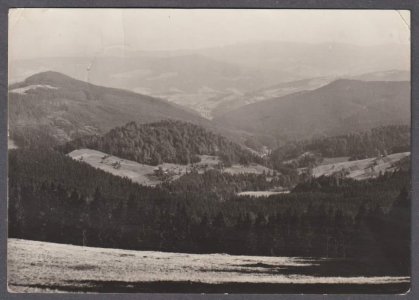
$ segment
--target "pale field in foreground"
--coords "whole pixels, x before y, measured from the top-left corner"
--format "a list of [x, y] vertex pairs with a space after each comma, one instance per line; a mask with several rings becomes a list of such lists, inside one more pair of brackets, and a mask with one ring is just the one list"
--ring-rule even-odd
[[150, 251], [136, 251], [116, 249], [86, 247], [16, 239], [8, 239], [8, 284], [11, 291], [27, 291], [27, 287], [34, 286], [43, 286], [68, 287], [82, 286], [87, 281], [122, 281], [126, 282], [185, 281], [214, 284], [235, 282], [240, 283], [263, 283], [294, 284], [298, 283], [315, 284], [375, 284], [408, 282], [409, 277], [321, 277], [293, 274], [272, 274], [265, 272], [267, 267], [277, 270], [288, 267], [302, 267], [319, 264], [322, 260], [314, 260], [292, 257], [241, 256], [221, 254], [191, 254]]

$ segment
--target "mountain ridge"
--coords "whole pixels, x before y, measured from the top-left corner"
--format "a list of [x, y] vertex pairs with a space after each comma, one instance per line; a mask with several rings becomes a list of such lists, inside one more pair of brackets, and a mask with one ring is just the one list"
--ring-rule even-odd
[[215, 118], [214, 121], [221, 125], [261, 135], [270, 135], [272, 140], [283, 139], [299, 139], [317, 135], [336, 135], [359, 130], [365, 130], [383, 125], [398, 124], [405, 124], [410, 122], [410, 83], [406, 81], [395, 82], [383, 81], [364, 81], [349, 79], [338, 79], [329, 84], [312, 91], [301, 92], [255, 103], [244, 106]]
[[[46, 69], [57, 71], [88, 82], [107, 87], [121, 88], [164, 99], [197, 111], [206, 118], [210, 119], [229, 107], [229, 102], [234, 99], [233, 108], [256, 101], [252, 92], [281, 83], [321, 77], [350, 77], [371, 72], [383, 72], [396, 69], [410, 70], [410, 55], [409, 46], [394, 44], [367, 47], [338, 43], [308, 43], [259, 41], [212, 48], [166, 51], [117, 51], [120, 55], [100, 54], [88, 57], [54, 57], [13, 61], [10, 67], [9, 78], [10, 82], [23, 79], [30, 75]], [[289, 93], [287, 88], [280, 88], [261, 96], [264, 100], [272, 96], [282, 96]], [[309, 85], [310, 89], [316, 88], [320, 84]], [[306, 88], [304, 85], [293, 90]]]
[[60, 73], [50, 71], [33, 75], [21, 83], [12, 84], [9, 88], [9, 122], [11, 138], [19, 143], [40, 138], [47, 138], [49, 144], [62, 143], [79, 136], [105, 132], [112, 128], [133, 120], [144, 123], [161, 120], [168, 118], [191, 121], [200, 124], [210, 123], [194, 112], [165, 100], [124, 90], [99, 86], [78, 80]]

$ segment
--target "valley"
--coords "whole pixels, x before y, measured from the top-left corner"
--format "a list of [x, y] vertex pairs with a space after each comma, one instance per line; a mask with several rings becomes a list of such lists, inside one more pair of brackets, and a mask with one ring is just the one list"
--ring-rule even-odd
[[[113, 175], [129, 179], [136, 183], [147, 186], [155, 186], [164, 182], [174, 181], [186, 174], [194, 172], [201, 174], [210, 170], [216, 170], [234, 175], [245, 174], [267, 175], [266, 180], [272, 180], [272, 174], [278, 173], [275, 170], [256, 164], [245, 165], [235, 164], [230, 167], [220, 167], [221, 162], [217, 156], [199, 155], [200, 162], [184, 165], [180, 164], [164, 163], [155, 166], [139, 163], [104, 153], [100, 151], [88, 149], [79, 149], [68, 153], [68, 156], [75, 160], [86, 163], [92, 167], [100, 169]], [[323, 176], [339, 176], [343, 178], [349, 178], [357, 180], [364, 180], [376, 178], [388, 172], [394, 172], [398, 170], [402, 161], [410, 157], [410, 152], [399, 153], [391, 154], [385, 157], [373, 158], [351, 161], [347, 161], [348, 158], [329, 159], [325, 157], [325, 162], [311, 169], [303, 168], [298, 169], [299, 174], [304, 174], [308, 173], [315, 178]], [[289, 193], [290, 191], [281, 187], [264, 191], [246, 191], [240, 192], [236, 195], [242, 196], [259, 197], [267, 197], [280, 194]], [[329, 161], [340, 161], [335, 163], [326, 163]]]
[[[256, 150], [262, 153], [262, 148], [273, 149], [288, 141], [319, 135], [336, 135], [391, 124], [408, 124], [410, 117], [409, 83], [405, 81], [375, 81], [339, 80], [330, 82], [333, 78], [323, 78], [285, 83], [267, 89], [242, 94], [238, 90], [236, 96], [224, 93], [219, 94], [210, 89], [205, 90], [203, 101], [205, 108], [200, 103], [200, 97], [189, 97], [195, 104], [189, 107], [182, 106], [157, 98], [122, 90], [92, 85], [55, 72], [43, 72], [30, 77], [22, 82], [10, 86], [10, 110], [9, 114], [10, 136], [17, 144], [40, 140], [49, 145], [62, 144], [79, 137], [95, 134], [102, 134], [117, 126], [121, 126], [133, 120], [141, 124], [169, 119], [186, 121], [202, 126], [242, 145], [246, 145], [250, 140], [258, 145]], [[185, 104], [189, 100], [180, 93], [176, 97]], [[300, 119], [299, 115], [305, 115], [304, 120]], [[387, 78], [373, 73], [379, 78]], [[372, 74], [365, 77], [374, 78]], [[222, 97], [221, 103], [217, 97]]]
[[406, 294], [411, 289], [411, 228], [413, 196], [412, 183], [412, 92], [411, 13], [410, 4], [400, 10], [238, 9], [177, 9], [173, 8], [135, 9], [50, 9], [12, 8], [8, 15], [8, 95], [7, 157], [7, 215], [7, 289], [14, 298], [26, 293], [108, 293], [323, 294]]
[[[156, 291], [239, 292], [324, 292], [367, 291], [404, 292], [409, 284], [407, 251], [408, 223], [410, 152], [410, 129], [404, 123], [406, 82], [390, 82], [335, 81], [320, 88], [247, 105], [213, 120], [208, 120], [189, 110], [162, 100], [125, 91], [94, 86], [54, 73], [43, 73], [13, 87], [10, 92], [9, 185], [9, 289], [18, 292], [151, 292]], [[326, 129], [337, 120], [320, 114], [324, 109], [342, 116], [359, 116], [359, 107], [370, 106], [365, 112], [368, 126], [359, 124], [357, 119], [333, 135], [325, 131], [319, 136], [312, 131]], [[265, 116], [264, 130], [242, 127], [233, 116], [227, 125], [225, 115], [246, 112], [246, 126], [257, 125], [259, 108], [273, 116], [278, 109], [286, 119]], [[352, 92], [344, 108], [327, 100], [331, 94], [347, 93], [349, 87]], [[277, 121], [304, 126], [273, 131]], [[399, 113], [390, 110], [394, 97], [402, 100], [397, 104]], [[315, 121], [315, 126], [301, 120], [301, 113]], [[295, 139], [279, 138], [281, 134], [292, 134]], [[391, 234], [391, 241], [381, 230]], [[302, 105], [308, 98], [311, 105]]]
[[[49, 57], [34, 59], [15, 60], [11, 66], [9, 77], [11, 83], [17, 83], [37, 73], [48, 71], [55, 71], [92, 84], [127, 90], [171, 101], [196, 112], [205, 118], [211, 119], [248, 104], [280, 97], [293, 93], [316, 89], [337, 79], [354, 79], [368, 81], [410, 81], [408, 69], [409, 48], [404, 45], [386, 44], [386, 51], [380, 51], [375, 47], [365, 47], [336, 43], [321, 43], [317, 44], [297, 43], [253, 42], [208, 49], [168, 51], [126, 51], [114, 55], [98, 54], [94, 57]], [[369, 59], [373, 54], [374, 60]]]

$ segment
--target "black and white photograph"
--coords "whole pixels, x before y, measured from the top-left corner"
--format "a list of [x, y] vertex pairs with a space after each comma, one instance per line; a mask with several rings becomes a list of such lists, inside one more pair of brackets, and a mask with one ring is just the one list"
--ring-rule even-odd
[[410, 10], [372, 9], [248, 9], [115, 8], [11, 8], [8, 17], [8, 33], [7, 284], [9, 293], [125, 293], [262, 294], [407, 294], [411, 286], [411, 19]]

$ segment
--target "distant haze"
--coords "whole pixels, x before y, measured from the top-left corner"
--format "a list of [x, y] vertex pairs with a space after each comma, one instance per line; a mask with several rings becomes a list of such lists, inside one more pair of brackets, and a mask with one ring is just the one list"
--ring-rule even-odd
[[410, 12], [391, 10], [314, 10], [258, 9], [254, 10], [232, 9], [11, 9], [9, 21], [9, 84], [20, 82], [37, 73], [49, 71], [58, 72], [83, 81], [102, 86], [124, 89], [168, 100], [198, 113], [209, 120], [241, 106], [306, 90], [313, 90], [340, 78], [348, 78], [370, 81], [404, 81], [410, 79]]
[[365, 46], [388, 44], [410, 44], [410, 12], [391, 10], [295, 10], [273, 9], [268, 10], [210, 9], [61, 9], [11, 9], [9, 15], [9, 60], [49, 57], [76, 56], [124, 56], [127, 51], [170, 51], [182, 49], [194, 49], [227, 46], [226, 45], [259, 41], [319, 43], [344, 43]]

